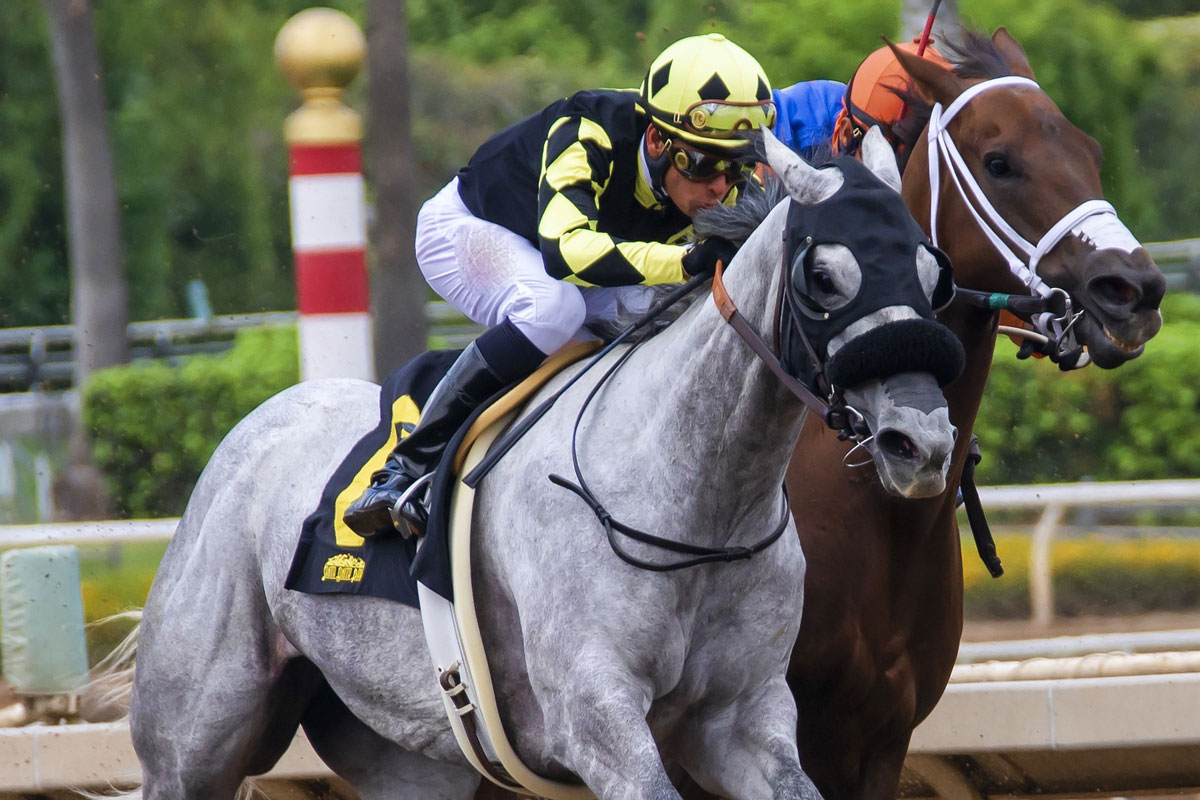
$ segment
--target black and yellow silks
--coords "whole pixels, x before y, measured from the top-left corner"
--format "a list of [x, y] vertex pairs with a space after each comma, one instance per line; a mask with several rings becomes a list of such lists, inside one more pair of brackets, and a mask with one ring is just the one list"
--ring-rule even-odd
[[691, 233], [691, 220], [669, 202], [658, 201], [642, 174], [638, 153], [650, 119], [637, 110], [638, 92], [631, 90], [599, 90], [579, 92], [504, 130], [485, 142], [459, 174], [459, 193], [471, 213], [522, 235], [542, 252], [548, 274], [584, 286], [610, 286], [679, 282], [684, 248], [680, 243]]

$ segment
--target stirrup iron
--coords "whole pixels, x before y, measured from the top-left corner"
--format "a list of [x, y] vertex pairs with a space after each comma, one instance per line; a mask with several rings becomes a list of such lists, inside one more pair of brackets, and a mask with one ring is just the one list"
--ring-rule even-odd
[[406, 539], [422, 535], [429, 517], [430, 505], [429, 491], [435, 472], [433, 471], [421, 476], [409, 486], [389, 509], [389, 514], [395, 527], [402, 537]]

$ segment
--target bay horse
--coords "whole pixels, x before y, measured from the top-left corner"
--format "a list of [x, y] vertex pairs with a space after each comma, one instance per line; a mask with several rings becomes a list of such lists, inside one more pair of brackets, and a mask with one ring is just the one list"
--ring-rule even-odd
[[[894, 797], [912, 732], [940, 699], [955, 661], [963, 624], [961, 551], [955, 501], [977, 412], [983, 399], [997, 331], [997, 311], [968, 304], [961, 297], [938, 316], [961, 340], [967, 355], [966, 370], [945, 389], [952, 421], [960, 431], [950, 467], [950, 490], [936, 498], [904, 501], [881, 491], [869, 472], [845, 470], [846, 445], [815, 425], [805, 425], [787, 474], [792, 504], [808, 566], [804, 614], [787, 676], [799, 708], [799, 744], [803, 764], [828, 800], [881, 800]], [[1042, 238], [1075, 208], [1102, 197], [1099, 144], [1068, 121], [1048, 95], [1031, 83], [1034, 74], [1020, 45], [1002, 27], [991, 37], [967, 33], [952, 72], [897, 50], [920, 96], [948, 112], [965, 92], [973, 92], [946, 129], [968, 169], [1000, 216], [1028, 242], [1046, 244], [1036, 271], [1047, 285], [1065, 290], [1078, 317], [1071, 331], [1097, 366], [1112, 369], [1137, 356], [1162, 325], [1158, 307], [1166, 286], [1163, 274], [1113, 215], [1099, 214], [1070, 226], [1056, 244]], [[936, 162], [940, 187], [936, 231], [931, 228], [930, 148], [945, 147], [917, 123], [917, 137], [903, 175], [903, 194], [909, 210], [951, 257], [958, 286], [985, 292], [1029, 293], [1011, 256], [1019, 246], [1001, 231], [1010, 253], [1003, 255], [989, 239], [951, 177], [944, 149]], [[926, 105], [917, 119], [930, 118]], [[1004, 81], [1014, 75], [1031, 81]]]
[[[748, 800], [810, 800], [819, 796], [797, 758], [797, 714], [783, 674], [800, 624], [805, 563], [782, 483], [807, 407], [783, 386], [821, 371], [846, 376], [843, 399], [879, 425], [870, 449], [891, 489], [921, 496], [942, 492], [955, 434], [939, 386], [961, 369], [961, 347], [933, 318], [932, 304], [948, 273], [915, 224], [893, 226], [904, 204], [856, 162], [813, 169], [766, 132], [767, 159], [787, 190], [745, 225], [748, 236], [725, 276], [722, 303], [696, 302], [666, 329], [631, 349], [614, 351], [564, 393], [477, 488], [472, 547], [480, 622], [501, 709], [518, 754], [536, 772], [563, 780], [577, 779], [603, 800], [677, 800], [667, 769], [681, 769], [707, 791]], [[360, 380], [302, 382], [273, 397], [242, 420], [218, 447], [197, 484], [155, 577], [142, 618], [132, 697], [131, 730], [148, 800], [228, 800], [248, 776], [271, 768], [302, 724], [317, 753], [366, 800], [469, 798], [480, 780], [460, 751], [447, 721], [417, 609], [371, 596], [301, 594], [283, 588], [301, 525], [337, 464], [378, 419], [378, 387]], [[611, 548], [591, 505], [546, 478], [571, 473], [573, 464], [585, 464], [590, 488], [611, 504], [612, 515], [712, 557], [687, 570], [669, 571], [671, 555], [639, 541]], [[864, 206], [866, 197], [882, 222], [872, 241], [890, 243], [890, 259], [859, 260], [854, 239], [824, 241], [811, 222]], [[725, 320], [799, 341], [787, 373], [773, 373]], [[885, 141], [876, 135], [864, 156], [897, 189], [900, 177]], [[861, 343], [895, 344], [892, 358], [870, 361], [879, 348]], [[776, 328], [777, 299], [796, 311]], [[578, 365], [543, 388], [543, 397], [579, 371]], [[748, 200], [732, 213], [750, 214]]]

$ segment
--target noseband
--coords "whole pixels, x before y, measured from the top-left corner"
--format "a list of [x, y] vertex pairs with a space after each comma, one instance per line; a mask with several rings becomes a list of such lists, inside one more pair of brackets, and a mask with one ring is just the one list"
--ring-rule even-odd
[[[1054, 344], [1060, 357], [1079, 350], [1072, 328], [1084, 311], [1073, 312], [1071, 299], [1065, 290], [1047, 285], [1037, 274], [1037, 267], [1043, 257], [1069, 234], [1080, 236], [1098, 248], [1111, 247], [1131, 252], [1141, 245], [1120, 220], [1110, 203], [1096, 199], [1084, 201], [1053, 224], [1035, 245], [1020, 235], [992, 205], [967, 166], [948, 130], [949, 124], [972, 98], [993, 88], [1014, 87], [1041, 89], [1034, 80], [1017, 76], [1007, 76], [983, 81], [968, 88], [945, 110], [939, 102], [933, 106], [928, 126], [930, 199], [930, 232], [933, 245], [938, 246], [938, 215], [941, 165], [943, 159], [955, 186], [978, 226], [1008, 265], [1011, 272], [1034, 294], [1062, 309], [1061, 315], [1047, 309], [1031, 316], [1037, 330]], [[1080, 368], [1089, 362], [1085, 352], [1074, 365]]]

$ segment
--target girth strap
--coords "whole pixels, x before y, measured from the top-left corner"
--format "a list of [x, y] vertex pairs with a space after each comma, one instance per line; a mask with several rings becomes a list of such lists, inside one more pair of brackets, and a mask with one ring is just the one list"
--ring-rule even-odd
[[463, 730], [477, 762], [495, 783], [518, 790], [522, 788], [501, 766], [493, 762], [479, 739], [476, 716], [478, 710], [468, 697], [457, 664], [439, 672], [438, 681], [441, 689], [453, 705], [456, 713], [462, 720]]

